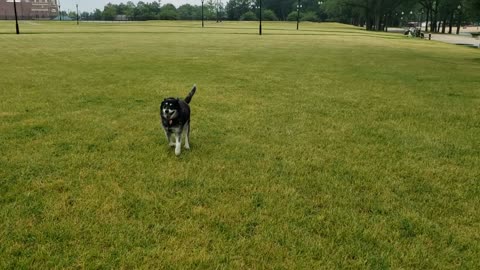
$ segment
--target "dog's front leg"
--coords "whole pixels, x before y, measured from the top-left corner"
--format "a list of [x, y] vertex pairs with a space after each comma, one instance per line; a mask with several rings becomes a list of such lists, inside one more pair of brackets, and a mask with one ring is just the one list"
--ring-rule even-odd
[[176, 143], [172, 142], [171, 137], [172, 133], [164, 129], [164, 130], [169, 147], [170, 146], [175, 146], [175, 144]]
[[175, 132], [175, 153], [178, 157], [180, 155], [181, 151], [181, 132]]

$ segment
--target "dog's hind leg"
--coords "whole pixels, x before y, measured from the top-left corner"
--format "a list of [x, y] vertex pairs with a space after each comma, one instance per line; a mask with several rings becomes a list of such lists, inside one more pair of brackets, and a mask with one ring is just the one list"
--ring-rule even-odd
[[190, 149], [189, 141], [190, 127], [190, 121], [188, 121], [184, 127], [185, 139], [185, 143], [184, 145], [185, 149]]
[[181, 137], [182, 133], [181, 130], [177, 132], [175, 132], [175, 153], [178, 157], [180, 155], [181, 151]]

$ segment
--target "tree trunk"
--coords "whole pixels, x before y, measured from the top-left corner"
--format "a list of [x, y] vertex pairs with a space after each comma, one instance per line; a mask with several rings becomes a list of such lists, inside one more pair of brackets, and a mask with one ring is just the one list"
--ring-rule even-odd
[[381, 31], [381, 17], [377, 14], [375, 17], [375, 31]]
[[385, 17], [383, 31], [386, 32], [388, 32], [388, 28], [389, 18], [390, 15], [388, 14], [387, 13]]
[[434, 24], [434, 32], [439, 32], [438, 17], [438, 13], [439, 7], [438, 9], [439, 3], [440, 1], [438, 0], [434, 2], [435, 4], [434, 11], [435, 9], [434, 16], [434, 20], [433, 18]]
[[458, 35], [460, 32], [461, 20], [462, 14], [460, 10], [458, 17], [458, 21], [456, 34]]
[[448, 33], [451, 34], [452, 34], [452, 30], [454, 17], [454, 12], [451, 12], [449, 22], [449, 29]]
[[366, 30], [371, 30], [372, 28], [372, 22], [370, 18], [369, 9], [370, 8], [365, 8]]
[[446, 19], [445, 17], [442, 21], [442, 33], [445, 33], [446, 23]]

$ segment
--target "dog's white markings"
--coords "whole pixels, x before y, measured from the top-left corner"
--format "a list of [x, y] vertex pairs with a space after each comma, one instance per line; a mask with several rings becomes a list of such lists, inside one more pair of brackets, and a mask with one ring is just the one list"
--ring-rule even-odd
[[189, 123], [187, 123], [184, 128], [185, 138], [185, 146], [184, 144], [185, 149], [190, 149], [189, 142]]
[[175, 153], [178, 157], [181, 153], [181, 135], [180, 135], [177, 133], [175, 133], [175, 141], [176, 139], [175, 146]]

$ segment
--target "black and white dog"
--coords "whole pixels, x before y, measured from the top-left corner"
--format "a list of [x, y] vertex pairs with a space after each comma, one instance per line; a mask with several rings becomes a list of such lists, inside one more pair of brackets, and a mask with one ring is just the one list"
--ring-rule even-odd
[[[184, 100], [177, 98], [170, 97], [163, 100], [160, 107], [160, 114], [163, 128], [165, 132], [168, 142], [170, 146], [175, 146], [175, 154], [178, 156], [181, 152], [181, 146], [182, 134], [185, 133], [185, 148], [190, 149], [189, 143], [190, 123], [190, 109], [189, 104], [192, 98], [196, 91], [196, 85], [194, 85], [193, 88]], [[175, 142], [170, 141], [173, 133], [175, 137]]]

